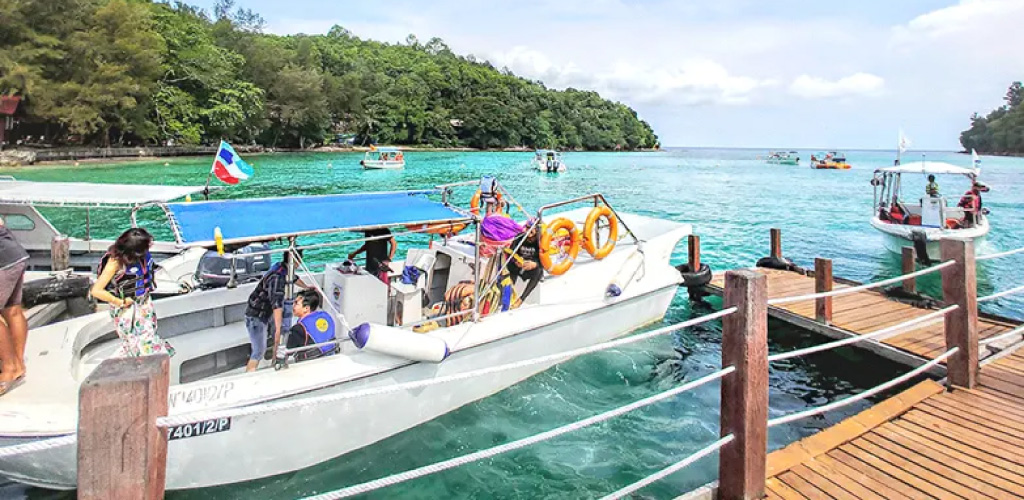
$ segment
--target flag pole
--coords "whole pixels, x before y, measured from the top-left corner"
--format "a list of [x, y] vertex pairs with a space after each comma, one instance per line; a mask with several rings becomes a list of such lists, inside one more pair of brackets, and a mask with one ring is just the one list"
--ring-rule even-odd
[[[205, 201], [209, 200], [210, 189], [209, 189], [213, 174], [214, 168], [213, 164], [211, 164], [211, 168], [209, 172], [206, 180], [204, 189], [202, 192]], [[218, 150], [215, 154], [214, 162], [216, 162], [221, 146], [224, 143], [222, 138], [219, 145], [218, 143]]]

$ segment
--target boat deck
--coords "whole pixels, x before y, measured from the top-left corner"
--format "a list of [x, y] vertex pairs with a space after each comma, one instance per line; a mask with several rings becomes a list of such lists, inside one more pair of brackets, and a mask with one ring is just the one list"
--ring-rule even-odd
[[826, 430], [771, 453], [767, 462], [767, 498], [786, 499], [990, 498], [1001, 499], [1024, 497], [1024, 354], [1018, 351], [981, 366], [978, 387], [971, 390], [955, 387], [950, 392], [934, 381], [925, 381]]
[[[875, 290], [867, 290], [839, 296], [833, 298], [833, 314], [831, 323], [823, 324], [815, 320], [815, 299], [769, 307], [769, 315], [834, 338], [845, 338], [850, 336], [867, 334], [929, 314], [935, 310], [914, 306], [894, 300]], [[931, 324], [926, 323], [880, 340], [881, 344], [921, 361], [935, 358], [946, 351], [943, 320], [937, 320]], [[769, 269], [756, 269], [767, 276], [768, 299], [815, 293], [815, 278], [795, 272]], [[981, 315], [978, 321], [979, 338], [983, 340], [1011, 330], [1019, 326], [1016, 322]], [[721, 294], [724, 286], [724, 273], [716, 274], [708, 288], [715, 294]], [[833, 290], [850, 287], [849, 282], [834, 281]]]

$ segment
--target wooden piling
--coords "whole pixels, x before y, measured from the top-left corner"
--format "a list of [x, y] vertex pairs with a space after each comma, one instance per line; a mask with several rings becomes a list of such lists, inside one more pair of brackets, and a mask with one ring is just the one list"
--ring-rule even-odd
[[734, 440], [722, 448], [720, 453], [718, 498], [724, 500], [745, 500], [762, 498], [765, 493], [766, 451], [768, 396], [767, 325], [767, 280], [764, 275], [750, 270], [728, 271], [725, 277], [724, 308], [736, 307], [737, 311], [723, 318], [722, 367], [734, 366], [736, 371], [724, 377], [721, 386], [721, 435], [734, 435]]
[[777, 228], [772, 228], [770, 231], [771, 249], [770, 253], [771, 257], [778, 259], [782, 258], [782, 250], [781, 233], [781, 229]]
[[976, 276], [976, 271], [973, 240], [945, 238], [941, 241], [941, 254], [943, 262], [953, 260], [956, 264], [941, 270], [944, 303], [960, 306], [945, 316], [945, 337], [947, 350], [957, 346], [960, 350], [946, 361], [949, 384], [971, 389], [976, 386], [979, 366], [978, 354], [979, 348]]
[[[906, 275], [912, 273], [916, 270], [915, 256], [913, 247], [903, 247], [901, 256], [902, 258], [902, 274]], [[907, 278], [902, 281], [902, 287], [905, 292], [911, 294], [916, 293], [916, 279], [912, 277], [911, 278]]]
[[68, 236], [59, 234], [54, 236], [51, 242], [51, 270], [55, 272], [66, 270], [70, 268], [70, 240]]
[[[829, 259], [815, 258], [815, 293], [822, 293], [832, 291], [833, 287], [832, 261]], [[833, 297], [816, 298], [815, 313], [816, 320], [827, 324], [832, 322], [833, 302]]]
[[77, 468], [78, 499], [93, 500], [120, 498], [155, 500], [163, 498], [165, 486], [167, 442], [165, 431], [156, 427], [156, 418], [168, 414], [169, 357], [165, 355], [105, 359], [81, 385], [79, 396], [79, 412]]

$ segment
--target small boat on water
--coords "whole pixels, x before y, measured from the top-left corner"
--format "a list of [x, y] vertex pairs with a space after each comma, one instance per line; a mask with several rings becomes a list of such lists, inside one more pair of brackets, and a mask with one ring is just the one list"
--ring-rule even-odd
[[[178, 353], [170, 359], [169, 413], [172, 417], [196, 415], [196, 422], [169, 428], [166, 487], [171, 490], [214, 486], [258, 479], [301, 469], [347, 454], [497, 392], [554, 365], [556, 361], [528, 365], [482, 377], [262, 413], [205, 420], [198, 412], [242, 408], [274, 401], [294, 401], [447, 376], [601, 343], [663, 318], [683, 277], [668, 261], [679, 241], [691, 232], [688, 224], [618, 212], [599, 193], [547, 205], [529, 215], [545, 223], [540, 236], [541, 262], [549, 274], [520, 305], [515, 298], [524, 284], [508, 284], [501, 271], [509, 244], [488, 237], [489, 221], [507, 228], [511, 219], [487, 213], [506, 211], [512, 196], [491, 179], [416, 191], [157, 204], [176, 221], [172, 228], [178, 249], [214, 247], [218, 232], [227, 247], [284, 239], [293, 255], [306, 246], [348, 245], [347, 234], [389, 228], [400, 234], [418, 230], [434, 234], [430, 245], [408, 249], [401, 277], [388, 283], [346, 263], [329, 263], [322, 273], [300, 275], [326, 294], [326, 311], [338, 327], [337, 349], [315, 359], [262, 367], [254, 373], [242, 373], [251, 351], [243, 316], [253, 284], [195, 292], [155, 302], [161, 336], [173, 344]], [[114, 355], [119, 344], [106, 311], [31, 330], [26, 351], [28, 375], [23, 385], [4, 396], [0, 413], [0, 447], [34, 442], [76, 433], [79, 384], [104, 360]], [[76, 445], [72, 444], [0, 458], [0, 476], [47, 489], [76, 488]], [[455, 189], [478, 187], [473, 209], [453, 203]], [[288, 272], [297, 274], [307, 267], [300, 258], [291, 258]], [[440, 310], [422, 305], [441, 304]]]
[[787, 152], [770, 152], [768, 156], [765, 159], [766, 163], [770, 164], [787, 165], [798, 165], [800, 160], [798, 151], [791, 151]]
[[[875, 170], [871, 183], [874, 188], [874, 214], [870, 222], [873, 227], [885, 235], [885, 247], [891, 251], [899, 254], [905, 246], [913, 246], [918, 256], [925, 256], [934, 260], [940, 259], [940, 240], [947, 237], [953, 237], [977, 240], [984, 238], [990, 229], [986, 209], [981, 208], [980, 192], [988, 192], [988, 187], [979, 181], [980, 169], [960, 167], [949, 163], [923, 160]], [[905, 194], [904, 184], [908, 179], [917, 178], [923, 186], [929, 176], [952, 178], [965, 178], [969, 181], [967, 187], [973, 189], [963, 196], [956, 205], [952, 205], [946, 197], [940, 194], [937, 183], [919, 190], [920, 195]], [[979, 194], [972, 194], [975, 188]]]
[[371, 150], [366, 152], [363, 159], [360, 163], [364, 169], [400, 169], [405, 167], [404, 152], [395, 147], [371, 147]]
[[562, 157], [562, 153], [554, 150], [536, 150], [533, 162], [534, 167], [540, 172], [557, 173], [565, 172], [567, 168], [565, 163]]
[[811, 156], [811, 168], [818, 169], [850, 169], [851, 165], [847, 161], [844, 153], [833, 151], [826, 153], [820, 153]]

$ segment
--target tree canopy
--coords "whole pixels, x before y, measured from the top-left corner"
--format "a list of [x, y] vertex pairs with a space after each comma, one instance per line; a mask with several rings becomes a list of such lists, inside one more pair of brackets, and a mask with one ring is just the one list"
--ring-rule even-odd
[[304, 147], [330, 142], [336, 133], [355, 133], [357, 142], [486, 148], [525, 147], [607, 150], [655, 147], [658, 138], [629, 106], [601, 98], [597, 93], [572, 89], [556, 91], [469, 56], [455, 55], [442, 39], [432, 38], [424, 43], [411, 34], [401, 45], [360, 39], [339, 25], [324, 35], [279, 36], [263, 33], [264, 20], [252, 11], [235, 8], [233, 0], [220, 0], [211, 14], [183, 3], [163, 3], [150, 0], [6, 0], [0, 8], [0, 93], [24, 96], [28, 122], [52, 124], [47, 139], [52, 142], [182, 144], [216, 143], [219, 139], [278, 147]]
[[1024, 90], [1021, 81], [1011, 83], [1004, 98], [1006, 104], [997, 108], [984, 117], [976, 113], [971, 116], [971, 127], [961, 133], [960, 142], [966, 150], [975, 149], [979, 152], [1001, 154], [1024, 154]]

